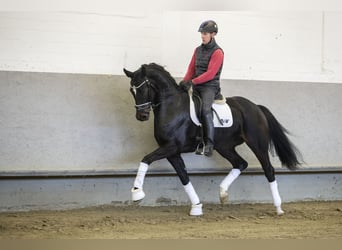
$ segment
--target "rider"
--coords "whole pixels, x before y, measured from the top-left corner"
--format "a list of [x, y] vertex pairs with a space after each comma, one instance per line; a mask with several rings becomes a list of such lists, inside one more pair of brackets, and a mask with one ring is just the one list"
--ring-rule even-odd
[[211, 107], [216, 96], [220, 96], [220, 76], [222, 69], [224, 57], [223, 51], [215, 41], [215, 35], [217, 34], [218, 30], [217, 24], [212, 20], [208, 20], [203, 22], [200, 26], [198, 32], [201, 33], [202, 44], [196, 48], [194, 52], [186, 73], [183, 79], [179, 84], [187, 92], [192, 85], [193, 90], [199, 94], [202, 100], [201, 120], [203, 125], [204, 140], [205, 144], [204, 153], [207, 156], [211, 156], [214, 148], [214, 128]]

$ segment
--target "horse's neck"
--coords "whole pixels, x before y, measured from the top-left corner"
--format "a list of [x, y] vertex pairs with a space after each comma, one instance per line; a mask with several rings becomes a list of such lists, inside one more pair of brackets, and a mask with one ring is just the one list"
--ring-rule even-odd
[[179, 94], [179, 90], [174, 83], [170, 81], [163, 80], [162, 81], [160, 77], [152, 76], [150, 79], [153, 81], [154, 85], [157, 90], [158, 93], [157, 93], [160, 97], [161, 99], [166, 97], [167, 96], [177, 95]]
[[185, 92], [180, 90], [177, 86], [177, 84], [168, 77], [163, 75], [163, 72], [152, 71], [149, 75], [150, 78], [153, 82], [157, 90], [157, 99], [159, 99], [160, 105], [165, 106], [161, 109], [166, 110], [174, 110], [178, 108], [182, 109], [184, 105], [183, 104], [185, 99], [187, 95], [184, 95]]
[[158, 114], [163, 116], [169, 114], [179, 114], [187, 111], [188, 109], [186, 108], [189, 102], [188, 100], [188, 96], [185, 92], [181, 91], [181, 92], [180, 92], [176, 90], [173, 91], [165, 92], [159, 96], [159, 108], [155, 110]]

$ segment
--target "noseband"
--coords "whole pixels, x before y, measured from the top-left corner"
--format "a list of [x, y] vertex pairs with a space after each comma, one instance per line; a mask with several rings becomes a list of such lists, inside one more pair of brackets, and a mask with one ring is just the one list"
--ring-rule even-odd
[[[150, 87], [150, 81], [146, 78], [142, 83], [137, 86], [132, 86], [130, 87], [132, 92], [134, 95], [135, 97], [136, 90], [140, 88], [146, 84], [148, 84], [148, 99], [150, 99], [150, 89], [149, 91]], [[142, 104], [138, 104], [138, 106], [136, 103], [135, 107], [137, 110], [138, 111], [142, 111], [150, 108], [151, 102], [152, 101], [148, 101], [148, 102]]]

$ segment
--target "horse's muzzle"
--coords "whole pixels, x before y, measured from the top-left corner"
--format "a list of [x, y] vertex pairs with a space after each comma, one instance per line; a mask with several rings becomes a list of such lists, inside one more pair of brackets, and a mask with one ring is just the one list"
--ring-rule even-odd
[[150, 113], [150, 109], [145, 109], [143, 110], [137, 110], [136, 113], [136, 119], [140, 121], [145, 121], [149, 120]]

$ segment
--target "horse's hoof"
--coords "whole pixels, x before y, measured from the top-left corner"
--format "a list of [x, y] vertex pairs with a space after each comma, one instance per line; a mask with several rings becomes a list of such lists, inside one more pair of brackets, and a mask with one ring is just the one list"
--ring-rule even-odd
[[284, 214], [284, 211], [280, 208], [282, 207], [276, 207], [277, 215], [280, 216]]
[[190, 215], [193, 216], [199, 216], [203, 215], [202, 206], [201, 202], [200, 204], [192, 205], [190, 212]]
[[138, 202], [142, 200], [145, 196], [145, 194], [143, 190], [144, 189], [138, 188], [132, 188], [131, 192], [132, 194], [132, 199], [134, 202]]
[[219, 196], [221, 204], [226, 204], [228, 201], [228, 192], [225, 190], [221, 188], [220, 187], [220, 191]]

